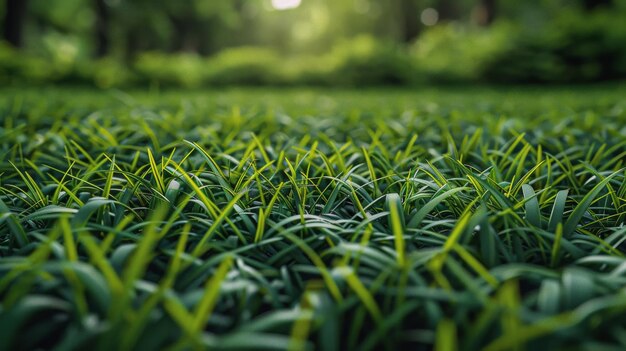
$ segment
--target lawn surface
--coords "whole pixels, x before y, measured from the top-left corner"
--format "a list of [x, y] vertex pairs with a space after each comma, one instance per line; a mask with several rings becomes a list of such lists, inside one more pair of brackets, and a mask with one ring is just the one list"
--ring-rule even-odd
[[78, 89], [0, 90], [0, 350], [58, 349], [145, 350], [227, 349], [411, 350], [626, 350], [626, 172], [626, 87], [601, 86], [591, 88], [436, 90], [414, 91], [372, 90], [244, 90], [169, 92], [82, 91]]

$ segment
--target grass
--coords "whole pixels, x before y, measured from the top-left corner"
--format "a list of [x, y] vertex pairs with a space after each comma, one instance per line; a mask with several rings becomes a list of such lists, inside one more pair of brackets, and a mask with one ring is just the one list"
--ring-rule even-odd
[[626, 101], [623, 86], [568, 89], [503, 89], [400, 91], [235, 90], [206, 92], [103, 92], [54, 89], [3, 90], [0, 99], [0, 349], [157, 349], [178, 350], [215, 349], [432, 350], [621, 350], [626, 348], [626, 226]]

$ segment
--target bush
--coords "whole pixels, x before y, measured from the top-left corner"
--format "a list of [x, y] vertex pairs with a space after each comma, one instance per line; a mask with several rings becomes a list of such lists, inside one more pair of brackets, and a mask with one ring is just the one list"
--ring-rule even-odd
[[135, 81], [134, 73], [120, 61], [112, 57], [95, 60], [59, 60], [52, 57], [40, 56], [25, 52], [20, 52], [5, 44], [0, 41], [0, 82], [11, 85], [51, 83], [78, 84], [94, 85], [101, 88], [107, 88], [117, 86], [127, 86]]
[[163, 85], [190, 87], [196, 87], [202, 85], [205, 81], [208, 74], [207, 66], [205, 60], [197, 54], [184, 53], [176, 54], [168, 54], [153, 52], [141, 54], [135, 61], [134, 68], [138, 75], [140, 80]]
[[86, 63], [80, 66], [84, 76], [98, 87], [103, 88], [126, 86], [136, 83], [137, 78], [135, 73], [117, 59], [110, 57], [109, 57]]
[[222, 85], [279, 85], [285, 83], [285, 78], [281, 68], [285, 59], [281, 57], [278, 53], [270, 49], [254, 47], [241, 47], [223, 50], [216, 55], [208, 59], [207, 64], [207, 76], [209, 84]]
[[415, 71], [407, 54], [391, 44], [378, 41], [370, 36], [361, 36], [354, 39], [342, 41], [327, 54], [318, 56], [305, 56], [287, 57], [272, 49], [256, 47], [243, 47], [226, 49], [209, 58], [203, 59], [196, 55], [147, 53], [140, 56], [133, 66], [141, 80], [176, 86], [191, 87], [206, 85], [212, 86], [235, 85], [378, 85], [407, 84], [415, 81]]
[[505, 82], [556, 82], [563, 83], [599, 81], [626, 78], [626, 22], [615, 21], [615, 15], [602, 11], [584, 15], [573, 12], [566, 13], [553, 21], [542, 32], [519, 32], [511, 38], [511, 43], [503, 50], [488, 58], [481, 76], [488, 81]]
[[0, 81], [9, 84], [19, 84], [36, 83], [54, 80], [66, 67], [60, 67], [40, 57], [19, 52], [3, 42], [0, 42]]
[[336, 61], [329, 54], [320, 56], [306, 55], [300, 55], [287, 60], [283, 65], [283, 74], [285, 81], [295, 85], [328, 86], [336, 84], [335, 68]]
[[328, 66], [332, 68], [330, 73], [331, 77], [330, 82], [335, 84], [344, 85], [399, 85], [413, 83], [416, 79], [414, 68], [408, 55], [393, 44], [379, 41], [370, 36], [361, 36], [348, 40], [338, 43], [326, 59]]
[[[604, 11], [583, 18], [574, 14], [565, 15], [559, 22], [555, 23], [558, 27], [554, 31], [556, 36], [554, 52], [564, 63], [566, 77], [579, 81], [603, 80], [626, 77], [626, 20], [616, 21], [615, 14]], [[626, 18], [625, 14], [619, 18]]]
[[513, 43], [494, 55], [488, 58], [484, 63], [480, 74], [482, 79], [487, 81], [501, 83], [537, 83], [558, 82], [564, 80], [565, 71], [562, 63], [559, 57], [555, 55], [551, 49], [553, 45], [550, 38], [537, 36], [519, 35], [519, 37], [513, 39]]
[[504, 24], [496, 24], [488, 30], [477, 28], [471, 28], [453, 24], [447, 24], [433, 27], [422, 34], [411, 48], [411, 54], [424, 79], [430, 82], [445, 83], [475, 81], [481, 79], [481, 72], [487, 59], [503, 50], [508, 44], [508, 40], [513, 30], [511, 26]]

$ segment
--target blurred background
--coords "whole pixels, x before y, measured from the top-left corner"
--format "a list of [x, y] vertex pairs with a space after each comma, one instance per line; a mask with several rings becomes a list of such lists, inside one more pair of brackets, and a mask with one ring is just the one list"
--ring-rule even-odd
[[50, 84], [86, 84], [100, 87], [151, 86], [193, 87], [232, 85], [310, 85], [333, 86], [503, 83], [509, 84], [532, 83], [570, 84], [626, 79], [626, 0], [281, 0], [0, 0], [1, 37], [0, 44], [0, 83], [5, 85]]

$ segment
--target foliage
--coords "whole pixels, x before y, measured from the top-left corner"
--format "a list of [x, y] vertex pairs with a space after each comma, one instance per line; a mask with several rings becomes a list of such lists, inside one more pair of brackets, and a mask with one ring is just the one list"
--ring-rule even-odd
[[236, 85], [323, 85], [346, 86], [381, 85], [411, 85], [428, 83], [471, 82], [520, 83], [566, 83], [621, 79], [626, 78], [626, 48], [621, 43], [626, 42], [626, 22], [617, 20], [609, 13], [600, 11], [584, 16], [572, 11], [561, 14], [542, 30], [528, 31], [503, 21], [485, 29], [453, 24], [441, 25], [424, 32], [409, 50], [391, 42], [364, 35], [339, 41], [327, 53], [290, 55], [265, 47], [246, 46], [226, 49], [208, 57], [192, 53], [143, 52], [127, 63], [111, 57], [92, 61], [78, 59], [72, 51], [51, 50], [47, 57], [15, 51], [7, 46], [0, 46], [0, 82], [15, 84], [46, 82], [78, 83], [102, 87], [143, 86], [155, 83], [167, 87], [190, 87]]
[[[620, 44], [626, 42], [626, 23], [622, 20], [617, 20], [614, 14], [606, 11], [599, 11], [583, 17], [576, 12], [566, 12], [558, 17], [540, 32], [520, 32], [511, 38], [509, 44], [486, 61], [483, 74], [487, 80], [505, 82], [585, 82], [626, 78], [626, 47]], [[622, 17], [626, 14], [622, 11]]]
[[99, 88], [107, 88], [133, 85], [140, 79], [136, 76], [140, 75], [139, 69], [135, 72], [128, 70], [124, 64], [118, 60], [109, 57], [107, 58], [103, 58], [79, 65], [79, 69], [81, 73], [80, 81], [92, 84]]
[[142, 80], [150, 83], [157, 82], [166, 86], [180, 86], [191, 87], [198, 86], [206, 80], [207, 72], [204, 61], [199, 55], [191, 53], [171, 54], [167, 55], [156, 52], [141, 54], [134, 65], [135, 69]]
[[511, 36], [517, 34], [512, 27], [505, 23], [498, 23], [488, 30], [463, 26], [456, 24], [441, 25], [425, 32], [413, 45], [412, 54], [416, 62], [416, 66], [428, 81], [441, 83], [472, 82], [483, 79], [482, 73], [486, 65], [494, 55], [498, 55], [507, 50]]
[[6, 84], [13, 84], [23, 82], [35, 82], [48, 81], [52, 80], [57, 70], [56, 64], [46, 65], [45, 59], [32, 55], [22, 54], [0, 41], [0, 81]]
[[[177, 1], [151, 0], [7, 0], [0, 3], [1, 37], [16, 48], [0, 43], [0, 84], [60, 83], [112, 87], [148, 86], [189, 87], [236, 85], [327, 85], [339, 86], [444, 84], [449, 83], [569, 83], [623, 80], [626, 76], [626, 0], [549, 0], [533, 1], [491, 0], [391, 0], [383, 2], [371, 0], [318, 0], [294, 2], [295, 8], [279, 11], [270, 0], [181, 0]], [[431, 24], [421, 15], [432, 13]]]
[[87, 84], [105, 88], [157, 84], [166, 87], [186, 87], [240, 85], [330, 85], [344, 86], [365, 85], [406, 85], [414, 82], [416, 73], [408, 57], [403, 51], [391, 44], [378, 41], [372, 37], [363, 36], [341, 42], [330, 53], [315, 56], [307, 55], [288, 57], [268, 48], [256, 47], [242, 47], [227, 49], [207, 58], [194, 53], [173, 53], [148, 52], [142, 53], [128, 66], [112, 58], [106, 58], [95, 61], [83, 61], [64, 63], [54, 61], [47, 63], [41, 57], [23, 55], [9, 48], [0, 48], [0, 54], [5, 59], [0, 62], [0, 80], [13, 84], [56, 82]]
[[2, 91], [0, 102], [0, 349], [292, 349], [414, 349], [418, 350], [625, 349], [624, 320], [626, 186], [624, 164], [626, 105], [623, 86], [592, 90], [492, 91], [370, 91], [322, 93], [315, 91], [264, 91], [137, 93], [54, 90]]
[[227, 49], [222, 51], [210, 59], [207, 64], [209, 71], [208, 78], [209, 84], [222, 85], [260, 85], [279, 84], [284, 80], [282, 76], [283, 75], [282, 68], [284, 61], [277, 52], [267, 48], [249, 47], [238, 47], [240, 48]]
[[414, 82], [414, 69], [408, 56], [399, 48], [391, 43], [381, 42], [370, 36], [359, 36], [349, 41], [339, 42], [326, 58], [328, 66], [333, 67], [331, 71], [331, 82], [341, 85], [405, 85]]

